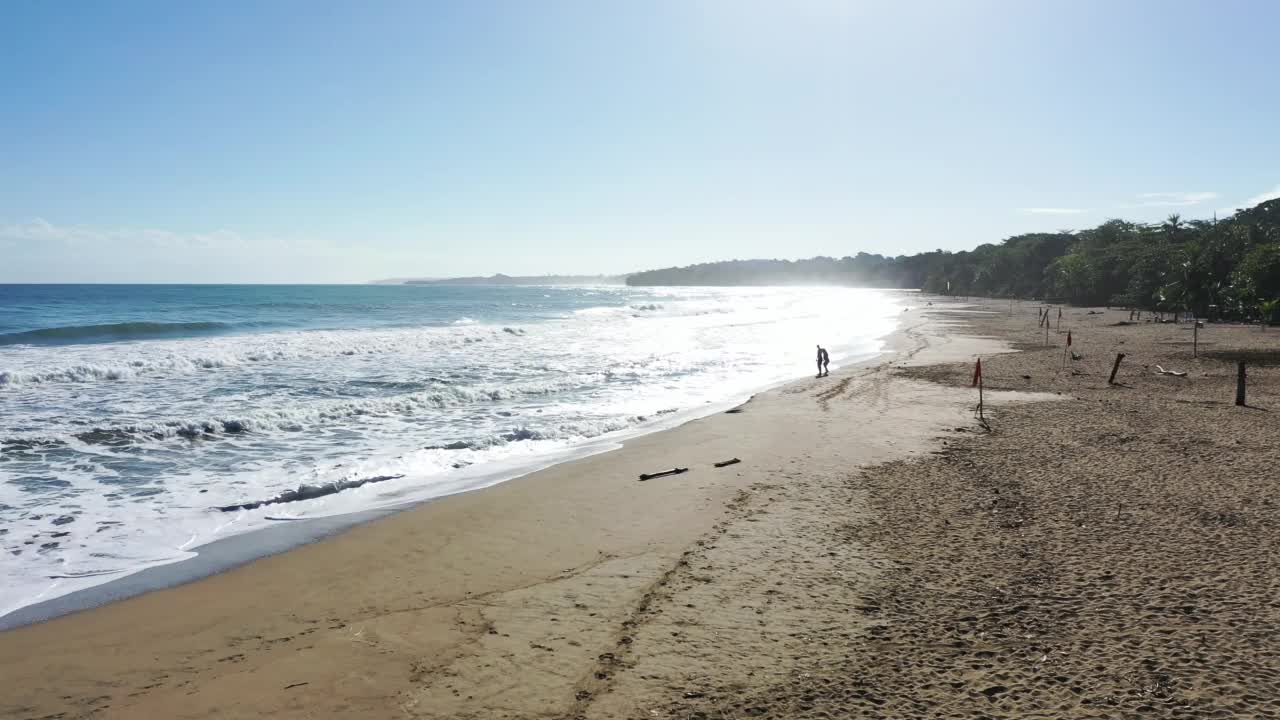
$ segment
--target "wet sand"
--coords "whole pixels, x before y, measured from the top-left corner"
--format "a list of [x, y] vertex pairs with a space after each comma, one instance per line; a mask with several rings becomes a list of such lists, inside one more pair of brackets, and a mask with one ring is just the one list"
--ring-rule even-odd
[[[1070, 311], [1082, 360], [1061, 370], [1061, 349], [1037, 350], [1034, 309], [991, 305], [992, 314], [914, 311], [882, 360], [762, 393], [741, 408], [628, 442], [621, 450], [564, 464], [485, 490], [454, 496], [204, 580], [0, 635], [0, 717], [246, 717], [479, 718], [946, 717], [1193, 716], [1273, 713], [1280, 667], [1273, 659], [1277, 581], [1269, 562], [1275, 530], [1269, 492], [1280, 443], [1280, 422], [1262, 409], [1236, 408], [1220, 395], [1235, 373], [1226, 361], [1185, 361], [1180, 326], [1109, 327], [1117, 317]], [[967, 376], [974, 353], [984, 355], [991, 431], [976, 423]], [[1280, 341], [1251, 329], [1202, 330], [1206, 350]], [[1259, 408], [1280, 406], [1276, 370], [1257, 370], [1250, 395]], [[1105, 386], [1110, 354], [1122, 339], [1129, 354], [1118, 389]], [[1191, 372], [1186, 378], [1150, 375], [1140, 366], [1161, 361]], [[638, 483], [637, 474], [679, 465], [687, 473]], [[1025, 352], [997, 355], [1008, 343], [1027, 343]], [[743, 462], [717, 470], [712, 463], [732, 457]]]

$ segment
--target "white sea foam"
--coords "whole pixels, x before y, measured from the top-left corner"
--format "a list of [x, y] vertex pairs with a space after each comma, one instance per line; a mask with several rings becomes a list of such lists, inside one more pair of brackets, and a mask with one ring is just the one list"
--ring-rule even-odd
[[[517, 328], [494, 328], [463, 331], [441, 328], [363, 331], [365, 330], [295, 332], [157, 342], [49, 348], [21, 348], [9, 362], [18, 364], [0, 371], [0, 387], [22, 384], [127, 380], [287, 361], [312, 361], [346, 357], [395, 355], [407, 353], [438, 351], [462, 345], [501, 339], [502, 334], [523, 334], [524, 330]], [[79, 357], [97, 360], [67, 366], [57, 363], [60, 359]]]

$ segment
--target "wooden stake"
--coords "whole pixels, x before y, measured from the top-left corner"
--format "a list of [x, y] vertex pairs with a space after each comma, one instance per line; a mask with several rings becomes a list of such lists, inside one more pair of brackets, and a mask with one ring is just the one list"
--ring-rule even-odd
[[1198, 318], [1193, 318], [1193, 357], [1198, 358], [1198, 330], [1199, 324]]
[[1246, 406], [1246, 362], [1243, 360], [1238, 360], [1238, 375], [1237, 379], [1236, 406]]
[[1115, 360], [1108, 382], [1109, 385], [1114, 384], [1115, 378], [1122, 360], [1126, 357], [1124, 353], [1118, 353]]
[[979, 418], [981, 422], [985, 423], [983, 393], [983, 380], [981, 368], [981, 361], [980, 357], [976, 359], [973, 384], [977, 386], [979, 390], [979, 403], [978, 408]]
[[980, 374], [978, 383], [979, 391], [979, 405], [978, 407], [980, 420], [985, 420], [984, 414], [983, 385], [983, 380]]

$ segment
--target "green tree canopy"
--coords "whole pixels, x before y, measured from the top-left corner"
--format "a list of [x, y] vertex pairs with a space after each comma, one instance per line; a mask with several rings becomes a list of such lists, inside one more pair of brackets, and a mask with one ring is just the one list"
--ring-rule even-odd
[[1262, 303], [1280, 298], [1280, 202], [1278, 198], [1241, 211], [1223, 221], [1186, 220], [1175, 213], [1159, 224], [1147, 225], [1114, 219], [1085, 230], [1018, 235], [968, 251], [952, 252], [943, 250], [893, 257], [863, 253], [837, 259], [821, 257], [804, 260], [739, 260], [649, 271], [628, 276], [631, 285], [775, 285], [820, 284], [913, 288], [941, 294], [1054, 299], [1080, 304], [1113, 304], [1149, 310], [1192, 311], [1203, 317], [1255, 319], [1262, 314]]

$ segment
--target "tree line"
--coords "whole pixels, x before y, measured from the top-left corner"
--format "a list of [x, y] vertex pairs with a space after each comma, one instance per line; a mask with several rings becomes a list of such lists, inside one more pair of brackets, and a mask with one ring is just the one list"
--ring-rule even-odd
[[893, 257], [864, 253], [841, 258], [819, 257], [803, 260], [737, 260], [647, 271], [627, 276], [628, 286], [685, 285], [717, 286], [817, 284], [920, 289], [931, 293], [963, 296], [1037, 298], [1082, 305], [1107, 305], [1166, 312], [1191, 312], [1201, 318], [1275, 322], [1280, 314], [1280, 198], [1240, 211], [1223, 220], [1185, 220], [1174, 214], [1162, 223], [1146, 224], [1114, 219], [1087, 230], [1024, 234], [962, 252], [938, 251]]

